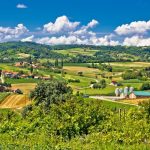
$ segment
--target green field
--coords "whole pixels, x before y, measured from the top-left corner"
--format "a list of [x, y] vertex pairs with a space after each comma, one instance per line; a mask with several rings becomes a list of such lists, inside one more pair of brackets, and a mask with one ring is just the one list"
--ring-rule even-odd
[[75, 56], [79, 54], [85, 55], [92, 56], [98, 51], [100, 50], [93, 50], [78, 48], [72, 48], [74, 49], [62, 50], [58, 50], [57, 53], [64, 54], [64, 55]]

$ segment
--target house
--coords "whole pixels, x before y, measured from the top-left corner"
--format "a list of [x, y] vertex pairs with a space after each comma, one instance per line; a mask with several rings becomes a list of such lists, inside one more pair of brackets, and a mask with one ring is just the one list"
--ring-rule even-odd
[[12, 88], [11, 91], [11, 92], [19, 94], [23, 94], [23, 93], [20, 89], [16, 88]]
[[118, 82], [114, 81], [113, 81], [109, 84], [113, 86], [118, 86]]
[[0, 86], [0, 92], [4, 92], [6, 89], [6, 87], [1, 85]]
[[135, 91], [131, 93], [130, 92], [129, 97], [130, 99], [143, 98], [149, 97], [150, 99], [150, 92], [144, 91]]
[[40, 77], [38, 76], [34, 76], [34, 79], [40, 79]]
[[15, 62], [15, 67], [22, 67], [23, 63], [24, 62], [17, 62], [16, 64]]
[[24, 75], [19, 76], [22, 78], [28, 78], [28, 75], [22, 74]]
[[52, 78], [48, 77], [42, 77], [43, 80], [50, 80]]

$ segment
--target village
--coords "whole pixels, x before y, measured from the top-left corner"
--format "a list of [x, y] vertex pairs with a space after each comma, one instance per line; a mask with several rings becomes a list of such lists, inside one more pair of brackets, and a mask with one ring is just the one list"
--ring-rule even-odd
[[[10, 79], [15, 80], [23, 79], [27, 81], [30, 79], [32, 79], [36, 80], [36, 83], [40, 81], [47, 81], [52, 79], [54, 77], [51, 75], [42, 75], [34, 73], [33, 74], [34, 70], [39, 70], [45, 67], [38, 63], [34, 64], [33, 62], [29, 63], [24, 61], [20, 62], [17, 62], [13, 64], [13, 66], [21, 69], [18, 71], [13, 71], [1, 70], [0, 73], [0, 92], [8, 92], [16, 94], [23, 94], [23, 91], [17, 85], [17, 88], [12, 87], [11, 84], [6, 82], [6, 79]], [[130, 86], [131, 87], [127, 86], [122, 87], [118, 81], [113, 80], [109, 83], [106, 83], [106, 87], [109, 86], [113, 89], [114, 89], [114, 93], [110, 94], [112, 95], [107, 96], [100, 93], [101, 90], [101, 88], [98, 93], [100, 94], [97, 94], [90, 96], [92, 98], [101, 99], [103, 100], [108, 99], [113, 101], [128, 100], [135, 100], [143, 98], [145, 99], [150, 98], [150, 93], [149, 91], [145, 91], [135, 90], [134, 87]], [[80, 80], [85, 77], [82, 77], [84, 72], [82, 72], [78, 70], [77, 72], [78, 76], [79, 79], [74, 79], [69, 78], [68, 81], [70, 85], [78, 83], [80, 84]], [[95, 87], [98, 88], [98, 86], [94, 86], [94, 85], [99, 83], [100, 82], [96, 79], [94, 79], [95, 81], [90, 86], [90, 92], [93, 91], [95, 91]], [[29, 68], [29, 72], [28, 73], [20, 70], [25, 68]], [[87, 91], [83, 96], [84, 98], [89, 97], [89, 94]], [[86, 91], [86, 87], [84, 88], [82, 88], [82, 89]], [[81, 72], [82, 74], [81, 76], [78, 72]], [[87, 69], [90, 70], [90, 69], [91, 68]], [[115, 88], [116, 86], [116, 90]]]

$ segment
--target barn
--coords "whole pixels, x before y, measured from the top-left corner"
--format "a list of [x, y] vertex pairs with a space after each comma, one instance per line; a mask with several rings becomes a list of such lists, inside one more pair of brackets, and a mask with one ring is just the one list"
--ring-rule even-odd
[[129, 94], [129, 96], [130, 99], [142, 98], [143, 96], [143, 98], [148, 97], [150, 97], [150, 92], [146, 91], [135, 91]]

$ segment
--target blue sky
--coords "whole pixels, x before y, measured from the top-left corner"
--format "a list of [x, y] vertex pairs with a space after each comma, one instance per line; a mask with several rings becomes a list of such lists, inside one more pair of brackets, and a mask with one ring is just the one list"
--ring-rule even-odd
[[[14, 40], [31, 41], [44, 44], [82, 44], [105, 45], [128, 45], [145, 46], [150, 45], [150, 39], [149, 35], [150, 27], [150, 11], [149, 13], [150, 1], [148, 0], [54, 0], [56, 1], [48, 0], [1, 0], [0, 11], [0, 42], [10, 41]], [[88, 27], [89, 23], [93, 23], [92, 26]], [[54, 22], [58, 19], [57, 23]], [[59, 30], [57, 29], [60, 24]], [[117, 28], [120, 26], [122, 28]]]

